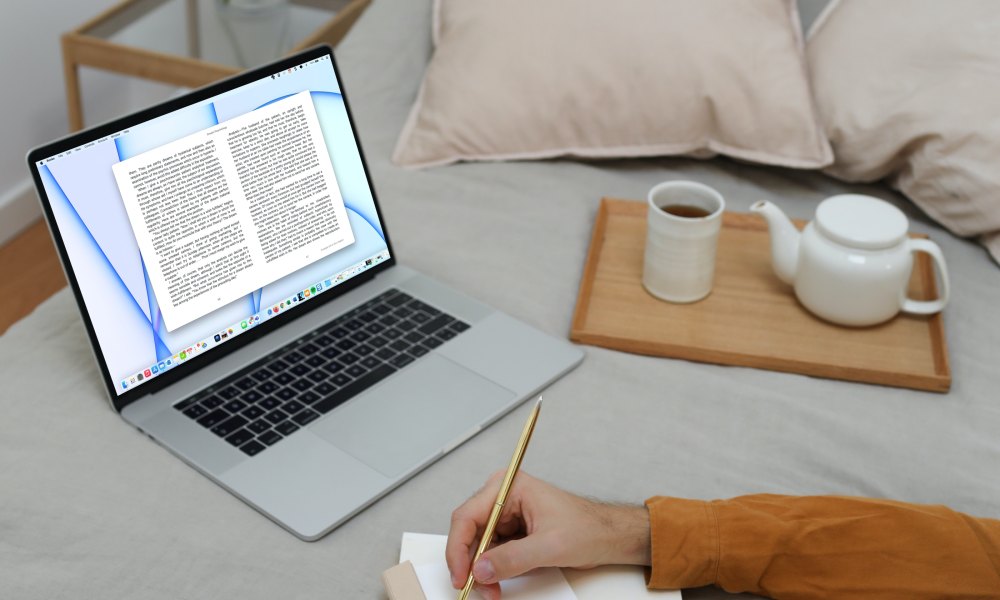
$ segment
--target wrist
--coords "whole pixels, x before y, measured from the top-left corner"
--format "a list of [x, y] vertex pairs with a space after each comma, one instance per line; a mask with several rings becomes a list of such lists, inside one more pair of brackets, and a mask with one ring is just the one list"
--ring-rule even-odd
[[651, 562], [650, 531], [650, 521], [648, 511], [645, 506], [619, 505], [617, 506], [607, 506], [610, 512], [609, 527], [611, 538], [608, 548], [610, 554], [608, 564], [625, 564], [649, 566]]

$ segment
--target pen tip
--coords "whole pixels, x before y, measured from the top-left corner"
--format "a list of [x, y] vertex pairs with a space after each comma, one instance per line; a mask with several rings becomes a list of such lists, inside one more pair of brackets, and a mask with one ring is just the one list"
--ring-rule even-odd
[[539, 396], [538, 400], [537, 398], [536, 406], [540, 407], [542, 403], [543, 397]]

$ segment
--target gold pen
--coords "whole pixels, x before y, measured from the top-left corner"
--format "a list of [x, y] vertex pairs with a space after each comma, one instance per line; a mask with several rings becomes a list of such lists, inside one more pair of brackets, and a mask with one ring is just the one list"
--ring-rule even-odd
[[468, 596], [474, 585], [474, 578], [472, 572], [472, 567], [488, 547], [492, 541], [498, 521], [523, 458], [539, 414], [542, 401], [540, 396], [529, 416], [504, 477], [481, 540], [477, 550], [470, 565], [470, 571], [466, 584], [458, 596], [458, 600], [467, 600]]

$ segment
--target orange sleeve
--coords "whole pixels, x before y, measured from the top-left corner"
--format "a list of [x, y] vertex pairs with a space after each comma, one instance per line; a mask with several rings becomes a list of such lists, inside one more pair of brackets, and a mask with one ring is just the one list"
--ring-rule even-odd
[[826, 599], [852, 597], [885, 600], [918, 600], [951, 597], [1000, 599], [1000, 520], [970, 517], [941, 506], [918, 505], [882, 500], [830, 496], [808, 497], [754, 495], [708, 502], [656, 496], [645, 501], [650, 515], [652, 568], [649, 579], [650, 588], [677, 589], [715, 584], [728, 592], [749, 592], [777, 599]]

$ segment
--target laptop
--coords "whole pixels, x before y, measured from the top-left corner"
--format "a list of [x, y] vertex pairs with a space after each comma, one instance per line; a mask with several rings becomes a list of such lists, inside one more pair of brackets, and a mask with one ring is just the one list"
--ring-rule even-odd
[[31, 150], [27, 158], [46, 218], [84, 322], [114, 411], [151, 439], [301, 539], [315, 541], [545, 387], [583, 360], [581, 351], [401, 264], [378, 204], [331, 48], [321, 46], [211, 85], [153, 107]]

